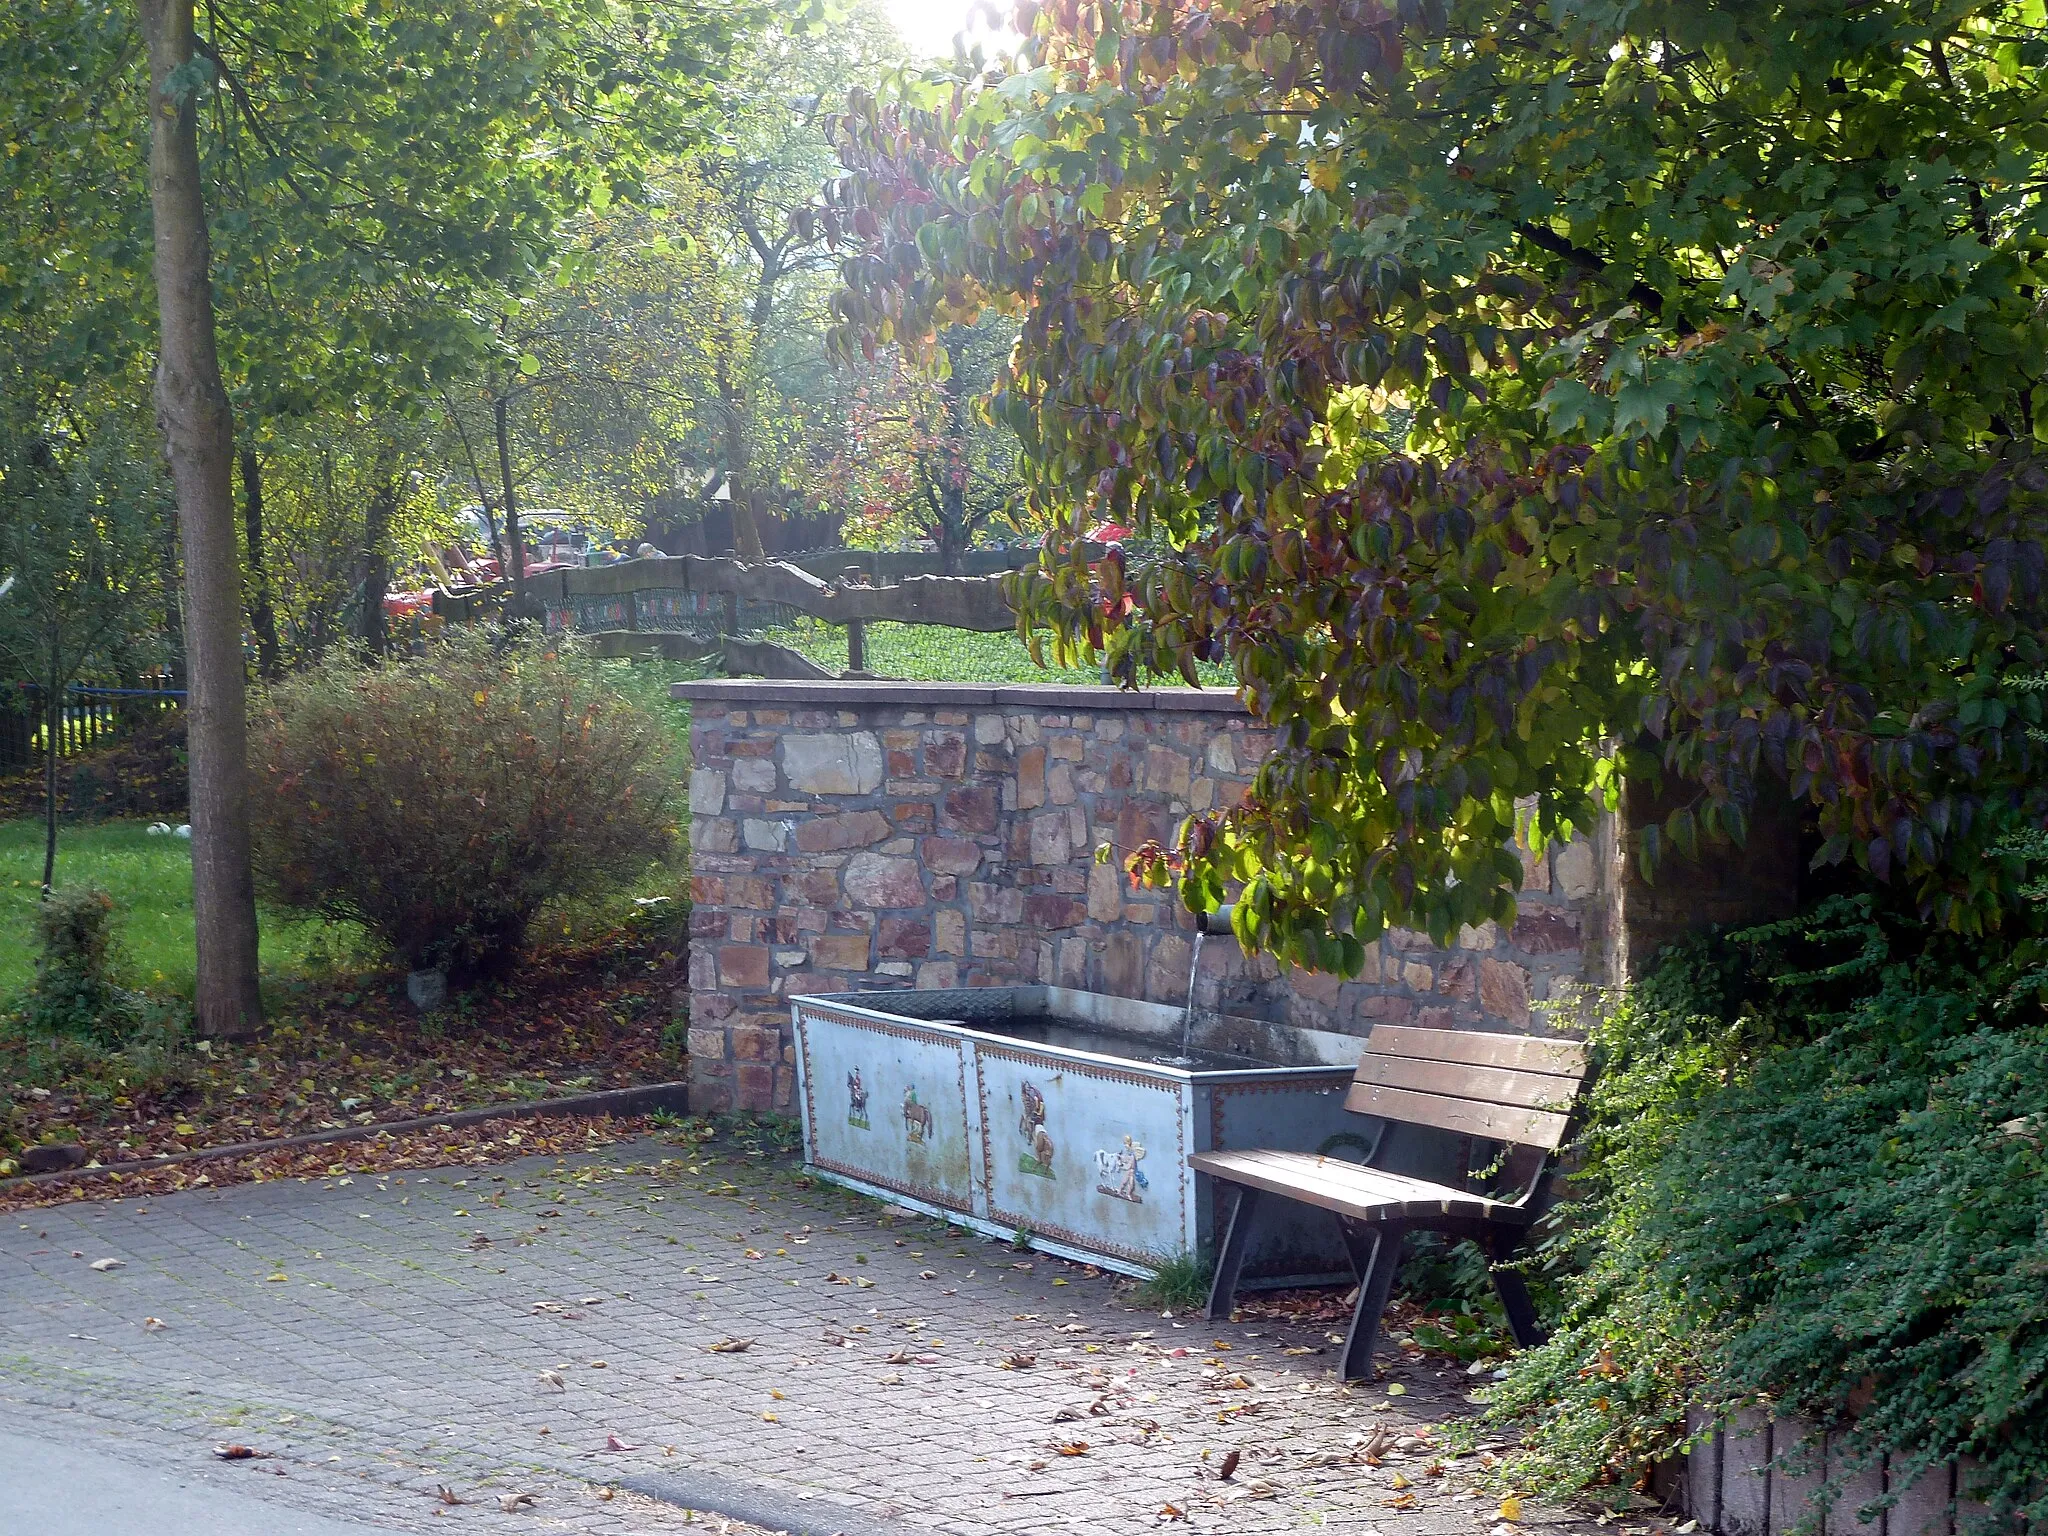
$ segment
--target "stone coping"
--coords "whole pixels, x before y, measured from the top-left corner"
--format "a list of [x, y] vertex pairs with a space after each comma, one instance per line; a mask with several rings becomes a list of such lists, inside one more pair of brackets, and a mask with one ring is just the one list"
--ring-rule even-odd
[[671, 696], [680, 700], [715, 702], [743, 708], [765, 705], [811, 705], [831, 707], [893, 706], [971, 708], [999, 706], [1102, 712], [1142, 710], [1241, 714], [1248, 712], [1235, 691], [1168, 688], [1128, 690], [1110, 686], [1049, 684], [999, 685], [871, 680], [789, 681], [752, 679], [715, 679], [671, 684]]

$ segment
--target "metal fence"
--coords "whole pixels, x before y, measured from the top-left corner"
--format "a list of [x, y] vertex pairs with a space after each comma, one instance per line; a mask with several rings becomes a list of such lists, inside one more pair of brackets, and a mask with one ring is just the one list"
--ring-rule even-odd
[[[109, 743], [115, 737], [170, 710], [183, 708], [186, 692], [145, 679], [143, 687], [79, 683], [68, 686], [56, 724], [56, 745], [59, 758], [74, 757]], [[42, 763], [47, 742], [46, 689], [40, 684], [22, 683], [9, 690], [0, 713], [0, 773]]]

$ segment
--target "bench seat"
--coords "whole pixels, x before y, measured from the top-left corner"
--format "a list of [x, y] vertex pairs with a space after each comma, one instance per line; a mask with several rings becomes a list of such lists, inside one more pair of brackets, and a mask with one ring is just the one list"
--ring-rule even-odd
[[[1345, 1106], [1379, 1128], [1363, 1145], [1360, 1161], [1274, 1148], [1195, 1153], [1188, 1163], [1229, 1195], [1205, 1316], [1228, 1316], [1260, 1203], [1277, 1199], [1321, 1209], [1336, 1220], [1360, 1281], [1340, 1368], [1345, 1380], [1369, 1377], [1378, 1328], [1411, 1229], [1478, 1241], [1489, 1260], [1493, 1283], [1516, 1341], [1527, 1348], [1543, 1341], [1542, 1328], [1514, 1257], [1541, 1212], [1557, 1149], [1566, 1140], [1589, 1067], [1587, 1047], [1579, 1041], [1473, 1030], [1378, 1025], [1369, 1037]], [[1475, 1146], [1502, 1149], [1485, 1181], [1507, 1182], [1519, 1164], [1527, 1173], [1521, 1190], [1506, 1200], [1479, 1188], [1457, 1188], [1373, 1167], [1390, 1124], [1461, 1139], [1468, 1171]]]
[[1193, 1169], [1242, 1185], [1285, 1196], [1362, 1221], [1418, 1221], [1434, 1217], [1467, 1218], [1486, 1222], [1526, 1224], [1530, 1214], [1524, 1207], [1423, 1180], [1369, 1168], [1336, 1157], [1272, 1150], [1248, 1150], [1195, 1154], [1188, 1159]]

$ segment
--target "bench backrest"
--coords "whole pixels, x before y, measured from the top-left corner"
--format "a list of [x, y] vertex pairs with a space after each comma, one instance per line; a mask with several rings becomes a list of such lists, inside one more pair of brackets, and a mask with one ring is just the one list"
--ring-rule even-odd
[[1345, 1103], [1348, 1109], [1388, 1120], [1431, 1127], [1495, 1141], [1555, 1150], [1568, 1132], [1571, 1108], [1584, 1081], [1589, 1057], [1583, 1042], [1488, 1032], [1381, 1025], [1372, 1030]]

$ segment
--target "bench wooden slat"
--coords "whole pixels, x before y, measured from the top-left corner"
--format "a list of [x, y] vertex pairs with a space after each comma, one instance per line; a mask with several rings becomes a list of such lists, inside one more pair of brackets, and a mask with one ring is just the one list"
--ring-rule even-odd
[[1189, 1161], [1195, 1170], [1359, 1218], [1442, 1215], [1490, 1220], [1520, 1220], [1519, 1208], [1476, 1194], [1312, 1154], [1263, 1151], [1196, 1154]]
[[1579, 1077], [1378, 1054], [1368, 1051], [1360, 1060], [1355, 1080], [1359, 1083], [1430, 1093], [1499, 1105], [1568, 1112], [1581, 1086]]
[[1587, 1048], [1584, 1042], [1469, 1030], [1435, 1029], [1383, 1024], [1374, 1028], [1366, 1045], [1368, 1053], [1549, 1073], [1576, 1078], [1583, 1076], [1587, 1063]]
[[1569, 1124], [1568, 1113], [1490, 1104], [1484, 1102], [1367, 1083], [1355, 1083], [1346, 1098], [1346, 1108], [1354, 1112], [1502, 1141], [1554, 1149], [1564, 1140]]

